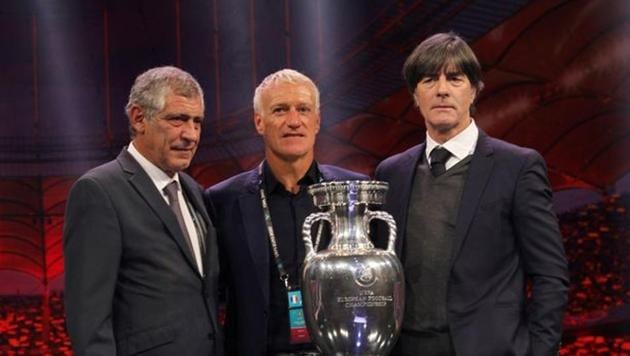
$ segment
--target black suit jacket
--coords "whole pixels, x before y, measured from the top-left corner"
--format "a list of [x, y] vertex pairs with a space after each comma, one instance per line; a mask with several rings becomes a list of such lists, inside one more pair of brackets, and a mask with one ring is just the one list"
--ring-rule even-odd
[[206, 235], [205, 278], [199, 272], [175, 216], [147, 174], [124, 148], [117, 159], [93, 169], [80, 178], [71, 189], [67, 203], [64, 231], [65, 283], [65, 301], [68, 329], [75, 353], [79, 355], [130, 355], [140, 353], [144, 355], [214, 355], [220, 352], [221, 339], [216, 317], [218, 274], [219, 269], [215, 231], [203, 203], [201, 187], [188, 175], [180, 173], [180, 180], [184, 193], [196, 211], [198, 219], [202, 219], [208, 230]]
[[[556, 216], [552, 210], [551, 191], [546, 175], [546, 166], [541, 156], [533, 150], [520, 147], [492, 138], [481, 132], [472, 158], [457, 217], [448, 284], [447, 305], [451, 335], [457, 355], [549, 355], [557, 353], [561, 337], [563, 314], [567, 303], [568, 281], [567, 265]], [[376, 178], [391, 183], [385, 208], [396, 219], [398, 228], [397, 253], [402, 257], [412, 185], [417, 167], [425, 150], [425, 143], [382, 161], [376, 170]], [[526, 298], [525, 284], [527, 279], [531, 280], [531, 299]]]
[[[268, 241], [259, 191], [259, 178], [257, 168], [235, 176], [208, 189], [205, 194], [207, 203], [216, 206], [216, 217], [221, 255], [224, 262], [222, 269], [227, 285], [227, 313], [225, 331], [227, 353], [248, 356], [266, 355], [267, 348], [270, 284], [270, 258]], [[332, 166], [318, 165], [319, 171], [325, 181], [348, 180], [360, 180], [369, 178], [363, 175]]]

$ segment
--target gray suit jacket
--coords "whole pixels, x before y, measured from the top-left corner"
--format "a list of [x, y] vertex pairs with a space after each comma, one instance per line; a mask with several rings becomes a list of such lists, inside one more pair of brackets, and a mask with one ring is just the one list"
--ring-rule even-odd
[[[450, 274], [448, 284], [447, 307], [452, 339], [457, 355], [483, 356], [506, 355], [550, 355], [557, 354], [561, 337], [563, 314], [567, 303], [568, 281], [568, 268], [557, 220], [552, 208], [550, 187], [547, 178], [544, 160], [536, 151], [491, 138], [481, 131], [472, 159], [458, 211], [450, 263]], [[411, 191], [417, 165], [425, 151], [424, 142], [382, 162], [376, 169], [376, 178], [391, 183], [385, 209], [395, 217], [398, 226], [397, 254], [403, 256]], [[526, 298], [526, 280], [531, 281], [531, 298]]]
[[184, 192], [196, 212], [196, 218], [204, 222], [207, 228], [205, 239], [206, 253], [204, 261], [205, 277], [200, 274], [175, 217], [149, 177], [125, 148], [115, 160], [93, 169], [77, 180], [68, 197], [64, 230], [65, 284], [65, 301], [68, 329], [75, 353], [79, 355], [130, 355], [140, 353], [148, 355], [214, 355], [220, 353], [221, 339], [217, 321], [217, 283], [219, 269], [215, 231], [202, 200], [202, 189], [191, 177], [180, 172], [180, 180]]

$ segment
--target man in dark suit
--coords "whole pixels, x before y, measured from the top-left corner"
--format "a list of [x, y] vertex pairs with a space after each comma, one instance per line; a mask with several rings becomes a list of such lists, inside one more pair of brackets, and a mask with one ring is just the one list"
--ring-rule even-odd
[[65, 283], [65, 303], [68, 329], [75, 355], [215, 355], [220, 353], [221, 341], [216, 315], [218, 274], [218, 259], [215, 230], [204, 206], [201, 187], [189, 176], [182, 172], [189, 165], [198, 146], [204, 113], [203, 92], [196, 80], [188, 73], [173, 67], [158, 67], [139, 75], [132, 88], [126, 108], [132, 139], [115, 160], [90, 170], [75, 183], [68, 198], [64, 230]]
[[[247, 356], [270, 355], [305, 355], [316, 354], [314, 345], [309, 342], [304, 326], [289, 317], [287, 294], [299, 290], [304, 252], [301, 230], [305, 216], [318, 210], [306, 190], [306, 186], [322, 181], [364, 179], [368, 177], [332, 166], [319, 164], [314, 161], [314, 144], [320, 125], [318, 89], [310, 79], [297, 71], [284, 69], [266, 77], [254, 92], [254, 123], [265, 144], [265, 160], [255, 169], [235, 176], [208, 189], [205, 196], [216, 206], [216, 218], [227, 287], [226, 348], [229, 354]], [[321, 245], [325, 246], [328, 234], [324, 232]]]
[[[426, 142], [385, 160], [377, 167], [376, 178], [390, 183], [386, 209], [396, 218], [399, 234], [397, 252], [403, 263], [406, 281], [406, 307], [402, 330], [395, 355], [557, 355], [561, 336], [563, 315], [567, 302], [568, 280], [567, 264], [556, 217], [552, 209], [551, 191], [543, 158], [533, 150], [516, 146], [488, 136], [477, 127], [471, 115], [472, 106], [483, 86], [480, 66], [470, 47], [457, 35], [444, 33], [432, 36], [420, 44], [406, 60], [403, 73], [426, 124]], [[530, 294], [525, 286], [531, 282]]]

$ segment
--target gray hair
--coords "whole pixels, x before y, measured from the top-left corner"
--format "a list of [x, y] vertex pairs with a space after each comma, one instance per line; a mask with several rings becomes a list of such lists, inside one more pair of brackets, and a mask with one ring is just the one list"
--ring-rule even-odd
[[310, 87], [314, 96], [315, 107], [318, 113], [319, 111], [320, 102], [319, 99], [320, 95], [317, 87], [311, 79], [305, 75], [293, 69], [282, 69], [265, 77], [255, 90], [255, 93], [253, 99], [253, 105], [254, 113], [261, 114], [262, 112], [262, 101], [261, 97], [264, 90], [276, 84], [281, 83], [306, 84]]
[[[136, 79], [130, 91], [128, 102], [125, 107], [126, 116], [130, 117], [130, 111], [133, 106], [138, 106], [142, 108], [147, 119], [152, 119], [156, 113], [160, 112], [165, 107], [165, 98], [167, 94], [171, 93], [188, 98], [193, 98], [200, 97], [203, 106], [203, 90], [199, 84], [192, 75], [178, 68], [171, 66], [164, 66], [150, 69], [139, 75]], [[130, 134], [132, 138], [136, 135], [134, 130], [130, 125]]]

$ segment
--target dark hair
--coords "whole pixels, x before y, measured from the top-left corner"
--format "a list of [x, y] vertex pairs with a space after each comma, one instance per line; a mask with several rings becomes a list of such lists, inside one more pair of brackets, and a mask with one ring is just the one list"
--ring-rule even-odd
[[419, 81], [428, 76], [432, 76], [440, 73], [448, 67], [452, 66], [466, 75], [472, 86], [479, 93], [483, 87], [483, 83], [481, 80], [481, 67], [473, 51], [464, 40], [453, 32], [447, 33], [438, 33], [426, 39], [418, 45], [405, 61], [403, 68], [403, 75], [407, 83], [409, 90], [413, 94]]

